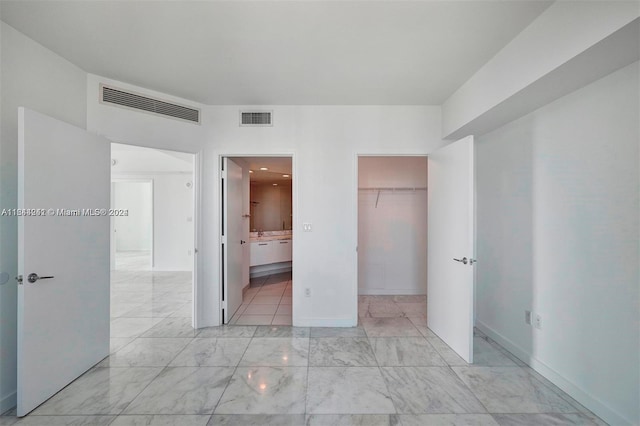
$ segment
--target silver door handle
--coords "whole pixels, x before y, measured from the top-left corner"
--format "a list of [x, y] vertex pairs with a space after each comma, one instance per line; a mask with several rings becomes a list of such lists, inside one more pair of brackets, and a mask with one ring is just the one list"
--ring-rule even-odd
[[459, 262], [460, 262], [466, 265], [468, 263], [468, 259], [465, 257], [461, 258], [463, 259], [458, 259], [454, 258], [453, 260]]
[[38, 280], [47, 279], [51, 279], [55, 277], [53, 276], [45, 276], [41, 277], [37, 275], [39, 274], [34, 273], [30, 273], [27, 278], [28, 282], [33, 283], [37, 282]]

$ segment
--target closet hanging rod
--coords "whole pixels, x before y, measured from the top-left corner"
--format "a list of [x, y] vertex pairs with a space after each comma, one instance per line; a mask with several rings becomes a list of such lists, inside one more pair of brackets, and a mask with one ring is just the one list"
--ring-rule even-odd
[[410, 191], [427, 190], [427, 187], [360, 187], [362, 188], [358, 188], [358, 190], [367, 191]]

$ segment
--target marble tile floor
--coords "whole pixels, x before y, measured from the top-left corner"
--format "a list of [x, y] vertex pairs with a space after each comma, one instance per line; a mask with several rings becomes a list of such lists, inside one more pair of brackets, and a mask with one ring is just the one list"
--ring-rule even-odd
[[251, 278], [249, 289], [244, 293], [243, 302], [231, 319], [229, 324], [234, 325], [292, 325], [292, 276], [291, 272], [286, 272], [261, 277]]
[[19, 420], [10, 412], [0, 418], [0, 425], [292, 425], [403, 425], [601, 425], [605, 423], [488, 338], [479, 333], [474, 339], [476, 364], [468, 365], [452, 353], [451, 349], [425, 326], [422, 331], [407, 318], [363, 318], [361, 326], [350, 328], [303, 328], [273, 325], [212, 327], [185, 334], [180, 326], [161, 327], [166, 333], [140, 332], [113, 352], [109, 357], [54, 396], [25, 418]]
[[359, 318], [426, 318], [427, 312], [426, 295], [358, 295], [358, 314]]
[[[394, 308], [366, 308], [357, 328], [306, 328], [283, 325], [235, 325], [194, 330], [191, 326], [191, 272], [160, 273], [145, 271], [117, 271], [112, 276], [112, 324], [111, 355], [52, 397], [27, 417], [16, 419], [14, 410], [0, 416], [0, 425], [241, 425], [359, 425], [364, 426], [387, 425], [601, 425], [605, 423], [497, 344], [478, 332], [474, 340], [474, 365], [468, 365], [427, 327], [426, 316], [417, 315], [413, 306], [406, 307], [405, 315], [387, 316]], [[264, 301], [280, 292], [279, 307], [290, 284], [284, 275], [253, 282], [251, 302], [264, 290]], [[363, 296], [359, 304], [397, 305], [424, 302], [416, 299]]]
[[[112, 271], [111, 280], [111, 347], [112, 351], [118, 350], [130, 345], [138, 338], [186, 338], [193, 337], [194, 332], [191, 326], [192, 310], [192, 273], [188, 271], [168, 272], [136, 271]], [[128, 350], [132, 350], [141, 343], [135, 342]]]
[[115, 253], [115, 269], [119, 271], [150, 271], [152, 266], [151, 251], [120, 251]]

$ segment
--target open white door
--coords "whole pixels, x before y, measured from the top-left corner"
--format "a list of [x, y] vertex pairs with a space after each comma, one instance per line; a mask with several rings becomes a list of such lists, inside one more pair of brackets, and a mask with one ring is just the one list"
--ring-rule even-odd
[[427, 315], [429, 328], [445, 342], [467, 362], [473, 363], [473, 330], [474, 282], [473, 263], [475, 263], [474, 245], [475, 233], [475, 215], [474, 143], [473, 136], [469, 136], [428, 155], [428, 297]]
[[71, 125], [27, 109], [19, 108], [19, 169], [18, 208], [30, 210], [33, 215], [19, 216], [19, 272], [23, 279], [18, 288], [18, 327], [17, 416], [24, 416], [109, 354], [110, 262], [110, 227], [107, 213], [110, 206], [110, 142]]
[[223, 308], [224, 312], [223, 321], [227, 325], [234, 314], [242, 303], [243, 275], [243, 246], [244, 242], [243, 227], [243, 184], [242, 168], [228, 158], [223, 158], [223, 290]]

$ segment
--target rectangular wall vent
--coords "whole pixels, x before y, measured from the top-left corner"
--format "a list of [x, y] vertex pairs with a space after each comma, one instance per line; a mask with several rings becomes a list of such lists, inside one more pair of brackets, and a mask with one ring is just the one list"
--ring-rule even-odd
[[273, 126], [273, 115], [271, 111], [240, 111], [240, 126]]
[[193, 108], [169, 102], [144, 96], [104, 85], [100, 85], [100, 99], [102, 103], [112, 104], [164, 116], [199, 124], [200, 122], [200, 110]]

